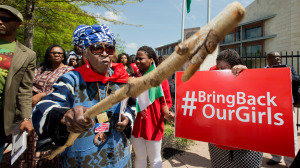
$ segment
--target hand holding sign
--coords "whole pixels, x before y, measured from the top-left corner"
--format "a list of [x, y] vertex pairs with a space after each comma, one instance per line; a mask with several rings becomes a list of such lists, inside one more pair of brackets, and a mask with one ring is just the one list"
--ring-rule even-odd
[[248, 69], [246, 66], [242, 65], [236, 65], [232, 67], [232, 72], [235, 76], [239, 76], [237, 75], [243, 71], [243, 70]]

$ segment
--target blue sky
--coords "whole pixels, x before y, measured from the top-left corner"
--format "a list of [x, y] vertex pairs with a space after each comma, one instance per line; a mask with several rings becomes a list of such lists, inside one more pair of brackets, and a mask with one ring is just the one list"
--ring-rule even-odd
[[[129, 54], [136, 54], [137, 49], [142, 46], [145, 45], [155, 48], [159, 46], [175, 42], [181, 39], [182, 6], [182, 0], [145, 0], [141, 3], [129, 4], [114, 7], [121, 12], [117, 16], [110, 11], [106, 11], [101, 8], [86, 8], [84, 9], [95, 14], [100, 14], [108, 18], [112, 18], [116, 20], [124, 21], [127, 23], [138, 25], [143, 25], [142, 27], [138, 27], [125, 25], [118, 25], [100, 20], [99, 23], [105, 23], [110, 27], [113, 33], [118, 34], [120, 38], [124, 41], [126, 47], [125, 52]], [[204, 27], [207, 22], [207, 0], [192, 0], [191, 7], [191, 12], [187, 14], [185, 9], [185, 28]], [[211, 20], [229, 4], [235, 1], [240, 2], [245, 7], [252, 3], [255, 0], [211, 0], [211, 12], [210, 16]]]

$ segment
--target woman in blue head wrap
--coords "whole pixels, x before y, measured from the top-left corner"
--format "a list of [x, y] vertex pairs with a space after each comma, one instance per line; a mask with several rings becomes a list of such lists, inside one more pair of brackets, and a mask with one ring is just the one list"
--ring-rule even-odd
[[107, 26], [103, 25], [95, 25], [91, 26], [81, 25], [74, 30], [73, 40], [75, 45], [82, 46], [84, 57], [88, 59], [84, 65], [60, 77], [54, 86], [54, 91], [37, 104], [33, 112], [32, 117], [33, 124], [36, 131], [39, 136], [39, 142], [37, 145], [37, 150], [43, 150], [63, 145], [68, 137], [69, 132], [82, 132], [72, 147], [67, 148], [61, 155], [60, 163], [61, 167], [131, 167], [130, 150], [129, 148], [130, 144], [129, 140], [135, 116], [133, 112], [128, 105], [124, 112], [120, 115], [120, 103], [115, 105], [105, 112], [91, 120], [84, 120], [83, 115], [85, 111], [118, 89], [127, 82], [128, 75], [122, 64], [115, 64], [111, 62], [111, 56], [115, 50], [115, 40], [113, 35]]

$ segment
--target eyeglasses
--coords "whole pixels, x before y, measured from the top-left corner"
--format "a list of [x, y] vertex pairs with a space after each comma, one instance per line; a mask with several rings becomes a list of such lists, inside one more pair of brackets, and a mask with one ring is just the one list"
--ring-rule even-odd
[[57, 55], [55, 54], [62, 55], [64, 54], [60, 52], [50, 52], [50, 54]]
[[17, 21], [18, 21], [18, 20], [14, 18], [10, 18], [5, 16], [0, 16], [0, 20], [3, 22]]
[[88, 48], [91, 52], [92, 54], [97, 55], [101, 55], [104, 51], [109, 55], [113, 55], [115, 51], [115, 49], [114, 45], [107, 44], [103, 46], [104, 45], [97, 43], [99, 44], [93, 44], [88, 47]]

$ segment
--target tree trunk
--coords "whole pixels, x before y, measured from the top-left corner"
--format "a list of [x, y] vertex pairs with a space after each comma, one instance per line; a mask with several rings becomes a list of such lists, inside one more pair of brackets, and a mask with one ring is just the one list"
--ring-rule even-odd
[[26, 8], [24, 18], [24, 45], [31, 49], [33, 49], [33, 45], [34, 31], [34, 19], [35, 1], [33, 0], [26, 0]]

